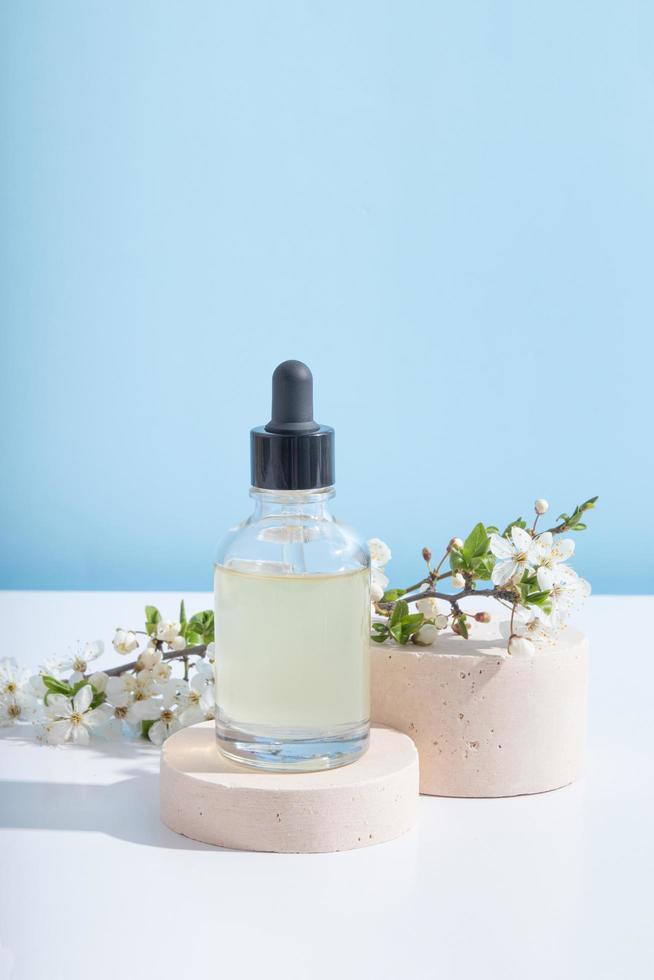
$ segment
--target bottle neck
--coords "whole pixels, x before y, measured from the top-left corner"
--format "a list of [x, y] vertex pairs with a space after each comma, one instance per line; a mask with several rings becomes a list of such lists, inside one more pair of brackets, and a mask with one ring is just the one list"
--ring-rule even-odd
[[310, 490], [291, 490], [287, 491], [273, 490], [267, 490], [255, 487], [250, 487], [250, 495], [254, 502], [255, 507], [253, 516], [255, 520], [268, 517], [280, 517], [284, 516], [295, 517], [300, 515], [317, 519], [332, 519], [329, 509], [329, 503], [335, 495], [335, 486]]

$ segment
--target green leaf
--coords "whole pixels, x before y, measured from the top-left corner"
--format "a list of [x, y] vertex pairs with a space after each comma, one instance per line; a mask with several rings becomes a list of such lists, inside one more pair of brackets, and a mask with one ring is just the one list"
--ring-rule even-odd
[[410, 636], [413, 633], [418, 631], [424, 622], [424, 615], [421, 613], [417, 613], [406, 616], [401, 623], [403, 629], [408, 631]]
[[378, 632], [387, 632], [388, 628], [387, 623], [383, 622], [376, 621], [372, 623], [372, 629]]
[[476, 560], [474, 564], [474, 571], [478, 579], [485, 581], [490, 580], [495, 563], [495, 556], [489, 552], [481, 558]]
[[489, 537], [486, 531], [484, 524], [478, 523], [469, 534], [464, 543], [463, 548], [464, 557], [470, 562], [472, 559], [483, 556], [487, 553], [489, 546]]
[[155, 720], [148, 720], [150, 719], [141, 721], [141, 736], [147, 739], [149, 734], [150, 729], [155, 722]]
[[183, 598], [180, 603], [179, 622], [181, 626], [185, 625], [187, 621], [186, 618], [185, 604]]
[[371, 639], [375, 642], [380, 643], [384, 643], [388, 637], [388, 633], [382, 634], [379, 633], [371, 635]]
[[525, 593], [524, 603], [530, 605], [543, 606], [549, 599], [550, 593], [547, 589], [546, 591], [530, 592]]
[[469, 568], [467, 560], [461, 551], [451, 550], [449, 557], [450, 568], [454, 572]]
[[395, 589], [387, 590], [382, 597], [382, 602], [394, 602], [398, 599], [403, 595], [406, 594], [406, 590], [397, 588]]
[[[205, 610], [193, 615], [188, 622], [187, 626], [190, 633], [199, 635], [201, 638], [200, 642], [207, 644], [214, 641], [214, 614], [212, 610]], [[184, 637], [188, 640], [188, 636]]]
[[390, 621], [390, 626], [393, 627], [408, 615], [409, 610], [408, 605], [405, 601], [400, 599], [395, 604]]
[[467, 625], [465, 617], [461, 617], [457, 620], [460, 634], [464, 639], [469, 639], [469, 634]]
[[487, 527], [486, 525], [486, 531], [488, 535], [490, 535], [494, 533], [499, 534], [499, 528], [496, 526], [492, 525], [488, 525]]
[[520, 517], [508, 524], [503, 533], [503, 537], [509, 537], [512, 527], [517, 526], [524, 529], [527, 527], [526, 523], [522, 517]]
[[150, 605], [146, 605], [145, 610], [146, 620], [145, 624], [147, 633], [151, 636], [155, 634], [156, 630], [156, 625], [161, 619], [161, 615], [159, 611], [156, 607]]
[[72, 696], [73, 692], [71, 685], [50, 675], [43, 675], [42, 679], [49, 693], [63, 694], [68, 697]]
[[399, 643], [403, 643], [402, 637], [403, 633], [401, 623], [397, 623], [390, 627], [389, 631], [393, 638]]

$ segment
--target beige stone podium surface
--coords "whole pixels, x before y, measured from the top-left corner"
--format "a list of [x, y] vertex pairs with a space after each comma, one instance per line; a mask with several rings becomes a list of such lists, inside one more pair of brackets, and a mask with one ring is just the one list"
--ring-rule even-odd
[[342, 768], [312, 773], [283, 774], [259, 771], [237, 765], [221, 756], [216, 746], [213, 723], [207, 722], [184, 729], [167, 739], [162, 748], [160, 775], [161, 820], [172, 830], [196, 840], [225, 847], [258, 851], [305, 853], [341, 851], [386, 842], [407, 832], [416, 822], [419, 795], [418, 754], [410, 737], [379, 725], [372, 728], [369, 749], [359, 760]]
[[582, 770], [586, 735], [587, 697], [587, 639], [569, 626], [555, 644], [542, 645], [535, 656], [503, 656], [497, 623], [487, 625], [479, 624], [470, 640], [444, 633], [431, 647], [401, 646], [394, 643], [371, 644], [372, 684], [372, 717], [375, 722], [386, 724], [411, 736], [418, 748], [420, 759], [420, 788], [422, 794], [461, 797], [496, 797], [538, 793], [564, 786], [575, 780]]

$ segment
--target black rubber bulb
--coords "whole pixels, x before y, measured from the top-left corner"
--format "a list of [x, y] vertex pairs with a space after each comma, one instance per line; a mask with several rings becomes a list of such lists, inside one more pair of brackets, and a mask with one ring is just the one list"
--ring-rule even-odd
[[270, 422], [265, 426], [265, 430], [272, 433], [303, 433], [317, 431], [320, 427], [313, 417], [313, 376], [307, 365], [297, 360], [287, 360], [278, 365], [272, 376], [272, 414]]

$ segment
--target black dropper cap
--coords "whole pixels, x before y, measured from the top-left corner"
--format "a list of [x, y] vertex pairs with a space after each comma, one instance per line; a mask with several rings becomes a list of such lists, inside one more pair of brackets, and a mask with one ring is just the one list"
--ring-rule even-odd
[[334, 485], [334, 429], [320, 425], [313, 418], [313, 379], [310, 369], [301, 361], [289, 360], [282, 363], [275, 369], [272, 379], [272, 416], [268, 425], [251, 429], [251, 482], [254, 487], [273, 490], [299, 490], [316, 489]]

